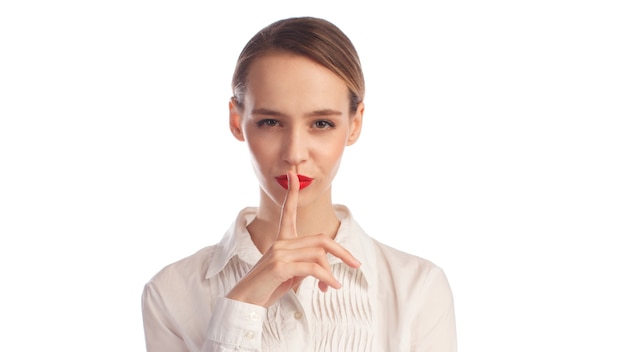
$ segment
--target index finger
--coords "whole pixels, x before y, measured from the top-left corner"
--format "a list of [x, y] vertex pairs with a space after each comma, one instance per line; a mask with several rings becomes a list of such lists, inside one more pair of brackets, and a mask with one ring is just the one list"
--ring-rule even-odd
[[300, 185], [298, 177], [294, 171], [290, 170], [287, 174], [288, 178], [288, 188], [282, 208], [278, 232], [278, 239], [288, 239], [297, 237], [296, 222], [298, 199]]

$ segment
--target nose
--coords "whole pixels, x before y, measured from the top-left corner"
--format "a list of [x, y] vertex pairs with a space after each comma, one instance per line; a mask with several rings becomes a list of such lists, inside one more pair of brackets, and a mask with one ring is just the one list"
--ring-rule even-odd
[[308, 159], [308, 150], [306, 137], [305, 133], [302, 132], [296, 129], [292, 129], [283, 135], [282, 148], [282, 159], [286, 162], [291, 165], [297, 165], [303, 162]]

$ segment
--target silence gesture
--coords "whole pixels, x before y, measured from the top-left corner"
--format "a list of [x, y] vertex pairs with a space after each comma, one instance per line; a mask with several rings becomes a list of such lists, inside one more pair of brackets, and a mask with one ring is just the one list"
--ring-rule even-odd
[[297, 287], [306, 276], [313, 276], [319, 280], [319, 288], [324, 292], [330, 287], [338, 289], [342, 286], [333, 275], [326, 254], [330, 253], [348, 265], [355, 268], [360, 266], [359, 261], [326, 234], [298, 236], [296, 225], [298, 198], [300, 185], [297, 175], [292, 171], [288, 171], [288, 190], [282, 207], [280, 221], [276, 240], [257, 263], [235, 286], [228, 294], [228, 298], [262, 306], [269, 307], [288, 291]]

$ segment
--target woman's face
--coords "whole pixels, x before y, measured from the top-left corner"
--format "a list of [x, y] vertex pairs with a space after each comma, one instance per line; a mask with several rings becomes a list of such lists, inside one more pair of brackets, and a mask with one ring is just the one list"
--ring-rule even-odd
[[305, 57], [287, 53], [273, 53], [259, 57], [251, 64], [247, 79], [247, 88], [241, 111], [231, 102], [230, 110], [230, 128], [236, 138], [247, 143], [251, 152], [253, 167], [264, 195], [281, 205], [287, 188], [286, 175], [289, 169], [299, 174], [300, 182], [299, 206], [305, 206], [330, 200], [330, 185], [337, 172], [345, 146], [354, 143], [358, 138], [362, 122], [363, 104], [359, 105], [356, 114], [351, 114], [349, 108], [349, 91], [344, 81], [324, 67]]

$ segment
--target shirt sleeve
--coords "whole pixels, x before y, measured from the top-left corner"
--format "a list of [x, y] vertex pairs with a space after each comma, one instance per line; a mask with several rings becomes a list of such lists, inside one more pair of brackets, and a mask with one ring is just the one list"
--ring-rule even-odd
[[249, 351], [261, 351], [263, 321], [266, 319], [267, 311], [264, 307], [233, 300], [227, 298], [219, 297], [216, 302], [209, 323], [207, 338], [201, 350], [204, 352]]
[[152, 284], [149, 283], [145, 285], [142, 297], [142, 310], [147, 352], [182, 352], [188, 350], [182, 338], [176, 334], [176, 330], [160, 294]]
[[446, 276], [442, 269], [436, 266], [429, 270], [425, 283], [424, 288], [421, 292], [421, 300], [422, 304], [420, 311], [419, 316], [414, 320], [412, 330], [417, 332], [416, 339], [412, 341], [412, 346], [411, 350], [417, 352], [457, 352], [456, 327], [454, 306], [452, 293]]
[[[263, 322], [267, 314], [266, 308], [221, 297], [218, 297], [209, 321], [206, 339], [200, 351], [205, 352], [248, 351], [261, 351], [261, 342]], [[144, 288], [142, 299], [142, 310], [147, 352], [188, 352], [190, 348], [178, 333], [176, 326], [158, 290], [149, 283]], [[191, 350], [197, 351], [195, 347], [191, 346]]]

